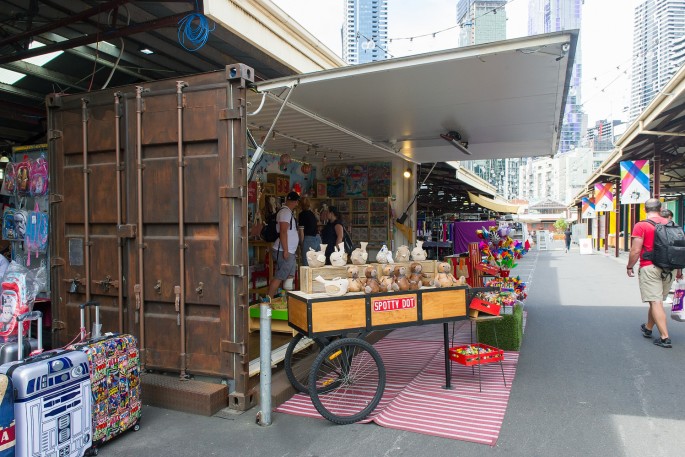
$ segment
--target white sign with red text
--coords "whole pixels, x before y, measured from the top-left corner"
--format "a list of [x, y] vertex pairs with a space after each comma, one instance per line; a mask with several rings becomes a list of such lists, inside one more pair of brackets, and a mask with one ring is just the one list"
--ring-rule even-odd
[[417, 304], [415, 295], [408, 297], [399, 297], [377, 298], [372, 299], [372, 303], [371, 303], [373, 312], [394, 311], [416, 308]]

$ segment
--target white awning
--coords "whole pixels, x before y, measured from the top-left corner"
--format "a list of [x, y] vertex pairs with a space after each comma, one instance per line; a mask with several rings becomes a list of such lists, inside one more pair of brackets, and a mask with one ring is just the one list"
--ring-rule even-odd
[[470, 201], [479, 205], [483, 207], [499, 213], [504, 213], [517, 214], [519, 210], [520, 206], [519, 205], [511, 204], [507, 202], [476, 195], [468, 191], [468, 196]]
[[[293, 92], [275, 127], [277, 133], [268, 142], [267, 150], [289, 153], [295, 143], [308, 145], [326, 153], [328, 161], [387, 157], [391, 154], [416, 163], [547, 155], [556, 153], [578, 35], [578, 31], [565, 31], [353, 66], [255, 83], [257, 91], [268, 93], [262, 111], [248, 118], [248, 125], [259, 142], [259, 132], [266, 133], [289, 90]], [[459, 132], [462, 143], [468, 143], [467, 154], [439, 136], [451, 131]], [[262, 94], [251, 93], [248, 98], [253, 110], [261, 103]]]

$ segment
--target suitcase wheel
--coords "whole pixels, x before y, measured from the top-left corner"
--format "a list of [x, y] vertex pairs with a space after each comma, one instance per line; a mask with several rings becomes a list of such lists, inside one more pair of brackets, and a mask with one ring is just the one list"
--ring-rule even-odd
[[133, 431], [137, 431], [136, 432], [140, 430], [140, 424], [138, 423], [136, 423], [133, 428]]

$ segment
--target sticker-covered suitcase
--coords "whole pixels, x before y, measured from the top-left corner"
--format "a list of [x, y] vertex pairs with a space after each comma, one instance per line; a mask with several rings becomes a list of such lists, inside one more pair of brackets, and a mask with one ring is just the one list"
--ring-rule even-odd
[[[91, 387], [87, 357], [82, 351], [68, 350], [51, 350], [26, 359], [1, 365], [0, 372], [10, 377], [15, 390], [14, 407], [16, 438], [15, 452], [17, 457], [83, 457], [92, 445], [91, 413]], [[18, 317], [18, 321], [29, 320], [38, 320], [40, 329], [42, 317], [40, 311], [32, 311]], [[23, 326], [19, 325], [19, 354], [23, 353]], [[40, 332], [38, 338], [39, 349], [42, 349], [42, 340]]]
[[15, 457], [15, 427], [14, 404], [14, 389], [10, 378], [4, 374], [0, 374], [0, 457]]
[[141, 398], [139, 354], [136, 338], [128, 334], [106, 334], [99, 337], [99, 304], [95, 302], [88, 302], [81, 305], [81, 320], [82, 338], [85, 338], [85, 308], [93, 305], [96, 314], [94, 336], [70, 347], [70, 349], [79, 350], [87, 354], [92, 388], [92, 412], [93, 450], [131, 428], [138, 431], [141, 414]]

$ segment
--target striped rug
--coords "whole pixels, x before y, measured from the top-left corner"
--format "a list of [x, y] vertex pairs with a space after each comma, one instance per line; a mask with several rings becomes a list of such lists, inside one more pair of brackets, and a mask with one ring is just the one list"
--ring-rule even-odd
[[[478, 370], [452, 363], [452, 391], [441, 388], [445, 384], [443, 338], [443, 325], [432, 325], [397, 329], [374, 345], [381, 355], [387, 373], [386, 386], [382, 399], [375, 411], [362, 422], [375, 422], [381, 426], [441, 437], [475, 442], [494, 446], [498, 438], [506, 409], [518, 359], [518, 352], [505, 352], [503, 366], [507, 387], [503, 382], [502, 372], [499, 364], [481, 365], [481, 376], [482, 392], [479, 393]], [[298, 394], [275, 409], [278, 412], [317, 418], [321, 418], [307, 394]], [[454, 345], [467, 344], [470, 340], [469, 322], [460, 322], [455, 325]], [[450, 325], [450, 338], [452, 338], [452, 325]]]

